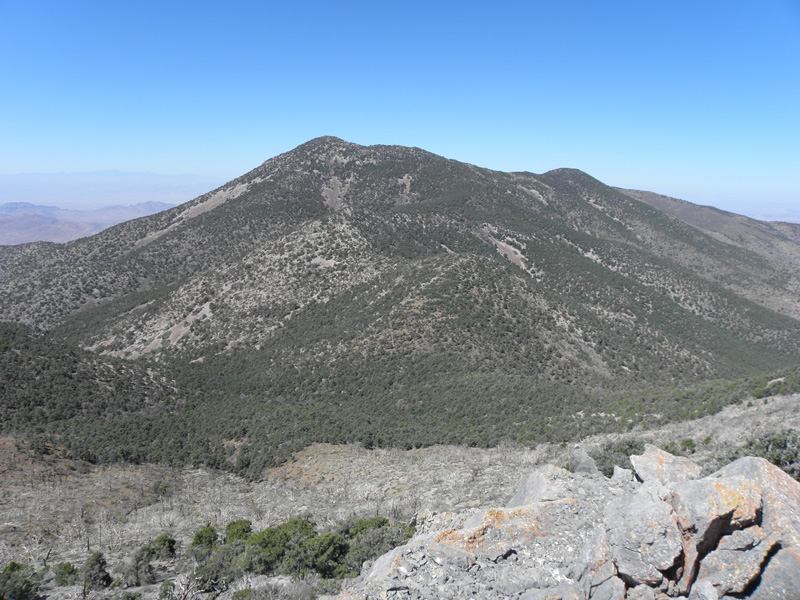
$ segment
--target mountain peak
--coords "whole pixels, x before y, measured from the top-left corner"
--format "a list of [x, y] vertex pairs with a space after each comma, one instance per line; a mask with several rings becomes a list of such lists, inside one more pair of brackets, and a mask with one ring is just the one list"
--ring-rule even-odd
[[[180, 207], [110, 228], [96, 236], [53, 247], [0, 247], [0, 320], [42, 326], [86, 350], [139, 363], [154, 358], [187, 387], [188, 408], [163, 411], [163, 430], [171, 441], [173, 420], [193, 417], [206, 401], [215, 426], [214, 464], [229, 464], [228, 441], [245, 442], [236, 469], [258, 471], [260, 456], [277, 457], [312, 441], [359, 441], [364, 444], [417, 446], [445, 442], [488, 446], [505, 437], [521, 443], [567, 440], [570, 435], [632, 426], [674, 415], [700, 414], [656, 395], [639, 407], [618, 400], [617, 391], [752, 374], [797, 364], [800, 353], [799, 277], [797, 269], [717, 238], [620, 192], [575, 169], [559, 169], [542, 175], [502, 173], [447, 159], [416, 148], [387, 145], [361, 146], [328, 135], [315, 139]], [[152, 457], [148, 440], [130, 440], [133, 456]], [[800, 245], [765, 229], [757, 232], [788, 248]], [[696, 410], [709, 412], [720, 404], [706, 400]], [[120, 416], [115, 425], [125, 432], [128, 421]], [[102, 457], [118, 457], [109, 446]]]
[[293, 151], [322, 152], [334, 150], [352, 149], [362, 147], [357, 144], [355, 144], [334, 136], [320, 136], [302, 144]]

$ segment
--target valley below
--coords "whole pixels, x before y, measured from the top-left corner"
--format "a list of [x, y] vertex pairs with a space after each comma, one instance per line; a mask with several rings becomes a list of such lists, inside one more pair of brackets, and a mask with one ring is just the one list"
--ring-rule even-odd
[[[183, 576], [190, 567], [192, 538], [199, 529], [210, 525], [223, 532], [228, 522], [249, 519], [255, 532], [301, 516], [331, 531], [349, 519], [385, 516], [393, 522], [410, 523], [436, 522], [475, 510], [504, 506], [527, 476], [548, 464], [571, 469], [577, 451], [620, 464], [621, 455], [607, 456], [609, 447], [624, 442], [669, 447], [700, 465], [706, 474], [727, 464], [747, 441], [789, 429], [800, 430], [800, 394], [759, 399], [727, 407], [712, 416], [624, 434], [591, 436], [575, 444], [543, 444], [528, 449], [506, 443], [490, 450], [460, 446], [434, 446], [415, 450], [369, 449], [355, 445], [316, 444], [294, 454], [288, 462], [267, 471], [261, 481], [249, 481], [228, 473], [204, 469], [177, 469], [155, 465], [97, 466], [57, 457], [41, 457], [23, 449], [20, 440], [2, 439], [2, 495], [0, 499], [0, 556], [4, 561], [54, 565], [65, 562], [80, 564], [89, 552], [103, 552], [112, 573], [122, 574], [136, 550], [168, 531], [178, 542], [178, 557], [160, 565], [152, 583], [134, 589], [145, 597], [158, 597], [161, 582]], [[313, 577], [307, 585], [292, 587], [290, 579], [241, 576], [212, 595], [227, 599], [238, 590], [272, 584], [288, 598], [312, 597], [320, 591]], [[50, 580], [49, 597], [70, 598], [81, 591], [74, 586], [58, 587]], [[355, 581], [345, 580], [345, 587], [352, 587]]]

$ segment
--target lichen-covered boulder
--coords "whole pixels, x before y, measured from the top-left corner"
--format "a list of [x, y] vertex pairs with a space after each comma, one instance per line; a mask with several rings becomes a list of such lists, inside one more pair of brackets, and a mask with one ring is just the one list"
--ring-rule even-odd
[[644, 484], [622, 475], [611, 479], [596, 476], [588, 469], [573, 473], [554, 467], [542, 467], [523, 480], [508, 507], [429, 515], [410, 542], [378, 559], [362, 583], [349, 585], [340, 597], [349, 600], [391, 599], [430, 600], [470, 597], [486, 600], [713, 600], [800, 600], [800, 484], [766, 461], [752, 458], [741, 459], [703, 479], [692, 479], [697, 469], [650, 447], [645, 455], [657, 468], [639, 467]]
[[699, 480], [681, 482], [673, 485], [671, 498], [678, 526], [682, 533], [684, 552], [683, 575], [677, 585], [678, 592], [683, 593], [687, 591], [697, 575], [700, 558], [715, 548], [723, 535], [755, 524], [761, 517], [761, 495], [759, 487], [750, 480], [740, 475], [733, 475], [714, 479], [706, 478]]
[[644, 455], [632, 455], [630, 459], [636, 473], [641, 481], [646, 482], [655, 480], [664, 485], [677, 482], [699, 478], [703, 469], [695, 463], [685, 458], [672, 455], [650, 444], [646, 444]]
[[699, 584], [712, 585], [719, 597], [729, 593], [741, 594], [753, 584], [761, 574], [762, 565], [776, 543], [766, 540], [762, 529], [758, 525], [742, 530], [736, 531], [722, 538], [717, 547], [704, 558], [700, 565], [696, 584], [693, 589]]
[[776, 466], [761, 458], [747, 457], [736, 460], [708, 477], [713, 480], [722, 480], [734, 477], [741, 477], [747, 479], [759, 490], [762, 500], [762, 508], [761, 525], [766, 537], [779, 543], [784, 547], [800, 547], [800, 484]]

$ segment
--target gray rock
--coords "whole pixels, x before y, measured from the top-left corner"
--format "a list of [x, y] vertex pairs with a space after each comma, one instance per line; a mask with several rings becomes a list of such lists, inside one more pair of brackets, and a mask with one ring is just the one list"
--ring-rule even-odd
[[428, 548], [428, 555], [436, 564], [462, 570], [468, 570], [475, 562], [475, 555], [455, 546], [445, 543], [435, 543]]
[[587, 591], [589, 595], [607, 581], [617, 576], [617, 571], [614, 563], [609, 561], [610, 562], [603, 563], [592, 575], [589, 581], [590, 583], [589, 587]]
[[749, 596], [749, 600], [800, 600], [800, 551], [796, 549], [782, 549], [770, 560], [763, 572], [757, 589]]
[[581, 473], [592, 476], [600, 476], [601, 474], [596, 465], [595, 461], [583, 449], [576, 445], [571, 454], [571, 463], [575, 473]]
[[614, 465], [613, 472], [611, 479], [619, 482], [628, 483], [634, 481], [635, 477], [633, 471], [629, 469], [623, 468], [617, 465]]
[[402, 546], [392, 550], [376, 559], [365, 579], [368, 581], [374, 579], [383, 579], [388, 577], [390, 572], [393, 568], [395, 563], [403, 553], [404, 547]]
[[723, 537], [716, 549], [707, 555], [700, 564], [697, 581], [712, 585], [720, 596], [730, 593], [742, 594], [754, 580], [760, 575], [762, 563], [770, 552], [774, 544], [764, 539], [764, 534], [760, 526], [754, 526], [747, 529], [733, 532], [731, 535]]
[[558, 588], [561, 594], [562, 600], [584, 600], [585, 596], [580, 593], [579, 587], [574, 583], [562, 582]]
[[719, 600], [719, 595], [716, 588], [709, 582], [705, 581], [699, 581], [692, 586], [689, 596], [689, 600]]
[[736, 476], [744, 477], [756, 485], [762, 497], [763, 509], [761, 525], [767, 537], [780, 543], [784, 547], [800, 547], [800, 484], [776, 466], [761, 458], [746, 457], [732, 463], [709, 476], [709, 479], [723, 479]]
[[633, 585], [644, 584], [653, 586], [659, 584], [663, 578], [661, 571], [665, 571], [673, 567], [683, 550], [682, 538], [674, 517], [671, 505], [664, 501], [664, 497], [668, 494], [667, 490], [657, 481], [643, 484], [635, 493], [627, 495], [611, 503], [606, 510], [605, 517], [609, 550], [621, 578]]
[[602, 582], [599, 586], [592, 588], [589, 596], [589, 600], [625, 600], [625, 593], [626, 589], [623, 581], [617, 577], [611, 577]]
[[564, 486], [560, 478], [568, 472], [552, 465], [548, 465], [538, 469], [532, 473], [520, 483], [515, 493], [506, 505], [507, 509], [555, 500], [564, 496]]
[[639, 478], [644, 482], [656, 480], [665, 485], [675, 482], [696, 479], [700, 477], [702, 470], [700, 466], [685, 458], [674, 456], [650, 444], [646, 444], [644, 455], [632, 455], [630, 459]]
[[530, 576], [527, 571], [514, 567], [509, 567], [492, 574], [492, 588], [503, 594], [509, 596], [515, 596], [525, 591], [537, 584], [536, 578]]
[[579, 584], [584, 597], [588, 597], [592, 585], [598, 585], [602, 581], [616, 575], [616, 571], [609, 552], [605, 527], [601, 526], [591, 537], [579, 555], [574, 568], [572, 574]]
[[539, 469], [522, 482], [509, 508], [429, 515], [423, 528], [405, 545], [377, 559], [363, 581], [348, 585], [342, 596], [350, 600], [370, 600], [376, 598], [437, 599], [470, 597], [485, 600], [663, 600], [690, 595], [693, 600], [748, 598], [758, 600], [800, 599], [800, 546], [794, 543], [800, 536], [800, 485], [764, 461], [744, 458], [704, 479], [687, 479], [664, 486], [657, 476], [640, 485], [621, 475], [615, 480], [549, 467]]
[[656, 600], [656, 591], [651, 587], [644, 585], [638, 585], [628, 591], [626, 600]]
[[562, 600], [561, 594], [558, 588], [551, 587], [544, 589], [530, 589], [526, 591], [520, 596], [520, 600]]
[[683, 575], [677, 585], [678, 592], [682, 594], [687, 592], [691, 583], [696, 577], [699, 564], [699, 558], [714, 549], [722, 536], [734, 530], [741, 529], [757, 522], [761, 515], [761, 496], [759, 488], [750, 480], [740, 475], [733, 475], [712, 479], [707, 478], [700, 480], [679, 482], [672, 486], [672, 503], [679, 528], [683, 534], [684, 556]]

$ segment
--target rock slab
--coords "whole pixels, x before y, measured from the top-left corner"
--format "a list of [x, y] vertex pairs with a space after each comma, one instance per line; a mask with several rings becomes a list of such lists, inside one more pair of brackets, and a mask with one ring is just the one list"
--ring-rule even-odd
[[489, 600], [662, 600], [679, 597], [695, 600], [800, 600], [800, 484], [764, 459], [742, 458], [707, 477], [698, 478], [699, 467], [650, 446], [641, 457], [632, 457], [638, 478], [617, 476], [609, 480], [595, 473], [590, 464], [573, 473], [547, 465], [525, 477], [506, 507], [477, 510], [464, 515], [443, 513], [422, 516], [425, 527], [406, 544], [379, 558], [365, 578], [351, 582], [338, 598], [353, 600], [380, 598], [433, 599], [473, 597]]

